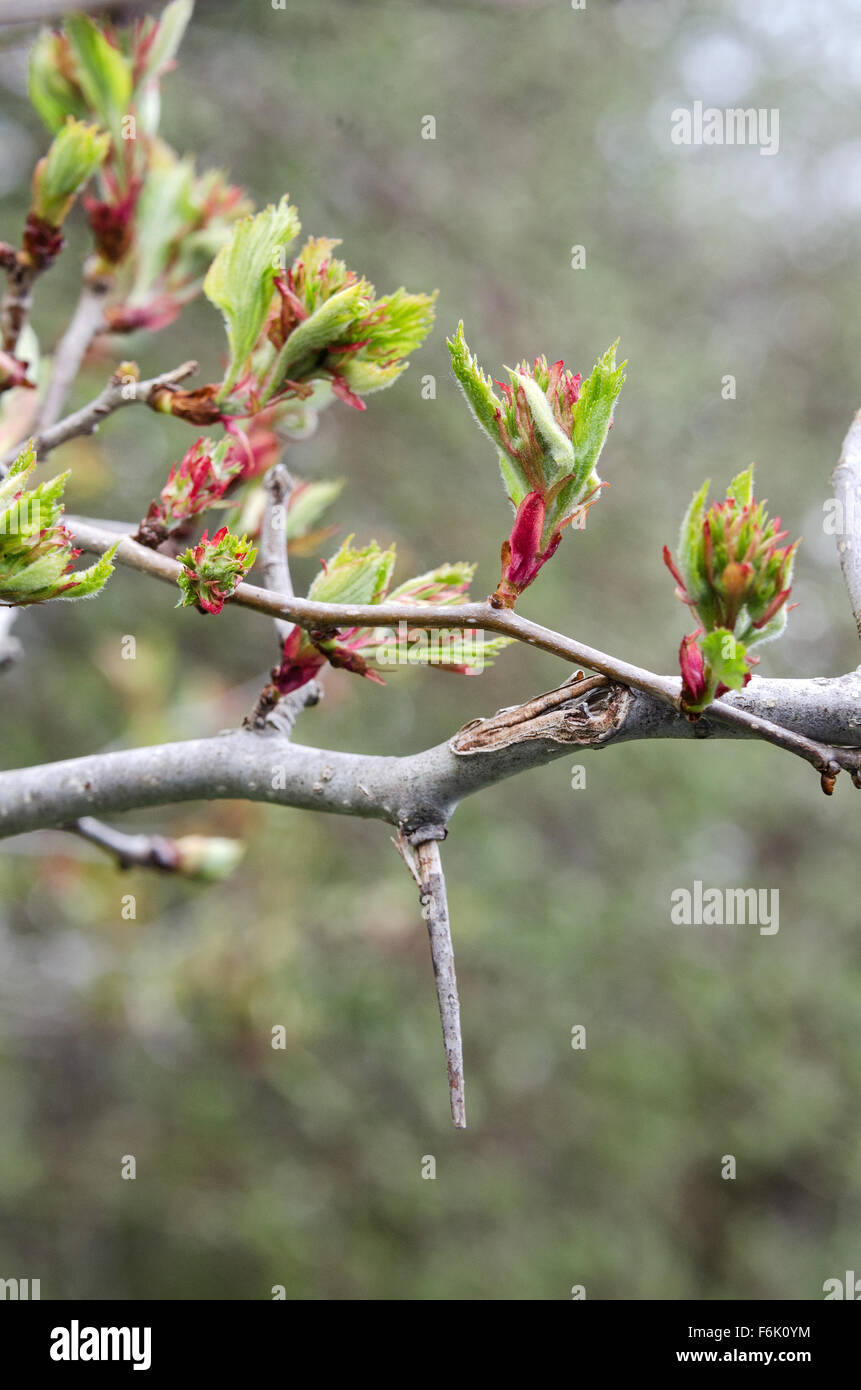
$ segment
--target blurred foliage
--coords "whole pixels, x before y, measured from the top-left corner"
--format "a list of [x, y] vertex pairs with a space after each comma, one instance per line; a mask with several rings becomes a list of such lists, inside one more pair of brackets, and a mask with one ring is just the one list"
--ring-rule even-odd
[[[464, 1014], [469, 1131], [451, 1130], [430, 962], [414, 890], [382, 826], [224, 802], [120, 818], [125, 825], [245, 837], [250, 849], [233, 879], [212, 889], [112, 866], [59, 833], [11, 841], [1, 862], [0, 1276], [41, 1278], [43, 1297], [268, 1298], [275, 1283], [301, 1298], [563, 1298], [580, 1282], [590, 1298], [821, 1298], [823, 1280], [858, 1266], [861, 1231], [861, 946], [856, 925], [857, 803], [848, 784], [826, 801], [808, 767], [765, 746], [627, 745], [586, 760], [587, 788], [571, 790], [571, 757], [485, 793], [459, 809], [445, 850]], [[612, 486], [522, 602], [522, 611], [645, 666], [670, 671], [687, 618], [659, 559], [697, 485], [757, 462], [758, 491], [802, 543], [787, 637], [763, 651], [762, 674], [835, 674], [857, 663], [856, 638], [821, 510], [842, 436], [859, 401], [861, 17], [851, 1], [625, 0], [577, 10], [547, 2], [234, 4], [200, 5], [163, 98], [165, 136], [244, 184], [260, 204], [290, 190], [308, 234], [343, 236], [345, 255], [372, 279], [439, 291], [437, 330], [405, 376], [361, 416], [337, 404], [289, 461], [303, 476], [348, 478], [332, 516], [359, 539], [397, 540], [405, 573], [462, 558], [479, 562], [478, 584], [492, 587], [510, 516], [490, 454], [460, 402], [443, 341], [461, 316], [478, 357], [499, 364], [545, 353], [584, 373], [616, 334], [629, 376], [600, 471]], [[26, 658], [4, 676], [8, 766], [229, 728], [248, 710], [274, 656], [270, 623], [230, 608], [217, 620], [175, 609], [172, 591], [118, 571], [97, 603], [27, 612], [16, 623]], [[567, 673], [553, 658], [512, 648], [478, 681], [424, 671], [395, 672], [386, 690], [331, 672], [323, 705], [301, 719], [299, 739], [368, 752], [409, 752], [447, 737], [464, 721], [556, 685]], [[136, 520], [190, 441], [186, 425], [128, 410], [62, 452], [72, 509]], [[27, 33], [15, 31], [0, 51], [3, 235], [16, 234], [44, 138], [24, 94]], [[780, 153], [671, 145], [670, 111], [695, 101], [780, 109]], [[780, 888], [780, 932], [669, 925], [669, 892], [698, 878], [708, 885]], [[198, 301], [164, 333], [122, 345], [148, 375], [196, 355], [212, 380], [221, 338], [213, 309]], [[46, 349], [72, 309], [86, 234], [73, 213], [65, 255], [40, 285], [33, 322]], [[88, 364], [73, 405], [96, 393], [110, 366]], [[122, 1155], [137, 1156], [137, 1180], [120, 1180]], [[721, 1156], [736, 1155], [738, 1179], [721, 1180]], [[570, 1048], [572, 1025], [587, 1026], [587, 1050]], [[422, 1156], [436, 1156], [437, 1179], [421, 1180]], [[136, 661], [121, 659], [123, 635], [137, 637]], [[725, 374], [737, 377], [737, 400], [721, 399]], [[570, 268], [573, 244], [586, 247], [586, 269]], [[286, 1027], [286, 1050], [269, 1046], [276, 1024]], [[425, 115], [436, 117], [436, 140], [420, 138]], [[136, 896], [136, 920], [122, 918], [124, 894]]]

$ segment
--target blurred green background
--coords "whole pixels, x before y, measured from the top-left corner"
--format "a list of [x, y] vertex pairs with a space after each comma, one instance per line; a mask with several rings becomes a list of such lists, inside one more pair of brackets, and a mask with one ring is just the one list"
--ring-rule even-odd
[[[585, 755], [586, 789], [571, 790], [572, 756], [476, 797], [458, 810], [445, 850], [463, 1010], [470, 1129], [452, 1131], [427, 942], [414, 890], [383, 826], [229, 802], [118, 817], [118, 825], [244, 837], [248, 855], [229, 883], [210, 888], [114, 867], [74, 839], [53, 832], [7, 842], [0, 863], [0, 1277], [40, 1278], [43, 1298], [266, 1299], [279, 1283], [293, 1299], [564, 1299], [580, 1283], [590, 1298], [809, 1299], [861, 1261], [861, 945], [857, 901], [859, 803], [848, 783], [827, 801], [807, 766], [766, 746], [650, 744]], [[842, 436], [860, 400], [861, 15], [851, 0], [684, 3], [422, 3], [202, 3], [165, 89], [162, 131], [175, 146], [228, 169], [261, 204], [289, 190], [308, 233], [342, 236], [345, 259], [384, 289], [439, 289], [438, 328], [407, 374], [360, 415], [337, 403], [289, 462], [299, 474], [348, 479], [334, 519], [361, 539], [398, 540], [401, 576], [449, 559], [479, 561], [479, 593], [493, 586], [508, 515], [491, 450], [473, 427], [447, 368], [444, 337], [459, 321], [488, 369], [542, 351], [584, 372], [617, 334], [630, 370], [601, 470], [612, 486], [522, 603], [523, 612], [634, 662], [669, 671], [687, 618], [660, 559], [694, 487], [757, 461], [759, 491], [803, 542], [788, 636], [763, 652], [762, 674], [838, 674], [858, 663], [857, 639], [822, 510]], [[175, 608], [171, 590], [121, 570], [97, 603], [31, 610], [15, 625], [26, 655], [3, 679], [6, 767], [212, 732], [240, 721], [274, 655], [269, 621], [229, 608], [217, 622]], [[333, 672], [321, 707], [301, 718], [297, 739], [343, 749], [404, 754], [446, 738], [465, 721], [558, 684], [568, 670], [550, 657], [514, 648], [478, 680], [415, 671], [394, 675], [385, 690]], [[73, 468], [70, 509], [136, 520], [191, 437], [184, 425], [130, 410], [50, 460]], [[26, 28], [5, 32], [0, 53], [2, 236], [18, 237], [32, 168], [47, 140], [25, 98]], [[780, 889], [780, 931], [670, 925], [669, 892], [699, 878], [708, 885]], [[780, 151], [671, 144], [671, 111], [694, 102], [779, 109]], [[149, 373], [196, 355], [214, 380], [222, 330], [203, 299], [161, 335], [120, 344]], [[78, 213], [63, 260], [40, 284], [33, 322], [49, 349], [71, 310], [87, 239]], [[75, 404], [91, 397], [110, 370], [103, 358], [81, 376]], [[122, 635], [137, 637], [137, 661], [121, 660]], [[124, 1154], [137, 1157], [137, 1180], [120, 1180]], [[721, 1180], [722, 1155], [736, 1156], [737, 1180]], [[586, 1051], [571, 1050], [573, 1025], [587, 1027]], [[271, 1050], [273, 1025], [286, 1027], [287, 1050]], [[571, 246], [586, 247], [586, 269], [571, 269]], [[423, 116], [435, 116], [436, 140], [421, 139]], [[436, 399], [420, 395], [425, 373], [436, 376]], [[736, 376], [737, 399], [721, 398], [725, 375]]]

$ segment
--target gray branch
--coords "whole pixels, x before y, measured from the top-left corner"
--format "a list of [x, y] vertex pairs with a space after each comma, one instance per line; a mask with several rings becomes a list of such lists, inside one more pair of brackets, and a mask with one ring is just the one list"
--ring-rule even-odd
[[[587, 709], [573, 710], [569, 722], [549, 738], [537, 724], [532, 738], [528, 723], [515, 743], [463, 755], [455, 751], [456, 739], [407, 757], [379, 757], [316, 749], [289, 742], [275, 732], [240, 730], [211, 738], [92, 755], [0, 774], [0, 837], [66, 824], [80, 817], [190, 801], [240, 799], [382, 820], [412, 833], [426, 825], [446, 825], [461, 800], [518, 773], [584, 749], [599, 749], [638, 739], [754, 738], [748, 730], [704, 717], [694, 725], [659, 699], [613, 683], [599, 717]], [[840, 677], [781, 680], [754, 678], [743, 692], [726, 697], [730, 705], [838, 747], [861, 748], [861, 669]]]
[[85, 280], [73, 315], [53, 355], [49, 382], [39, 411], [39, 428], [43, 431], [54, 425], [88, 351], [94, 339], [104, 327], [104, 306], [112, 284], [111, 277], [85, 274]]
[[[187, 361], [176, 368], [146, 381], [137, 381], [119, 369], [112, 376], [100, 394], [85, 406], [35, 436], [34, 445], [39, 461], [43, 461], [52, 450], [70, 439], [95, 433], [104, 418], [132, 404], [149, 404], [154, 393], [164, 387], [175, 384], [194, 374], [199, 369], [196, 361]], [[9, 451], [0, 465], [3, 471], [13, 462], [19, 451], [19, 446]]]

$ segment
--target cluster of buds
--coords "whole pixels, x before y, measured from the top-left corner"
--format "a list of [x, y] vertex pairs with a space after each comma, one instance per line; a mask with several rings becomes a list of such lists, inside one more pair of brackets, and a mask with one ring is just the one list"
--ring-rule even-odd
[[10, 606], [20, 606], [56, 599], [82, 598], [99, 592], [113, 569], [112, 559], [119, 542], [87, 569], [75, 571], [72, 563], [81, 553], [74, 545], [72, 536], [61, 520], [64, 508], [61, 501], [68, 473], [64, 473], [29, 491], [25, 485], [37, 462], [32, 441], [16, 459], [0, 486], [0, 603]]
[[682, 524], [677, 564], [666, 546], [663, 558], [677, 583], [677, 596], [694, 612], [700, 627], [682, 640], [679, 656], [683, 681], [682, 706], [688, 713], [696, 715], [728, 689], [740, 689], [750, 680], [750, 669], [759, 659], [749, 653], [751, 647], [781, 635], [786, 625], [794, 559], [799, 542], [782, 546], [789, 532], [780, 530], [780, 518], [769, 518], [764, 502], [758, 502], [753, 495], [753, 466], [732, 480], [725, 501], [706, 505], [710, 483], [706, 482], [692, 500]]
[[152, 502], [134, 538], [141, 544], [156, 548], [174, 533], [181, 532], [193, 518], [220, 502], [229, 487], [242, 476], [247, 462], [245, 452], [238, 441], [229, 435], [217, 444], [209, 438], [199, 438], [190, 448], [179, 463], [173, 465], [158, 499]]
[[164, 408], [182, 418], [199, 420], [202, 408], [209, 411], [208, 420], [227, 424], [278, 408], [301, 406], [312, 413], [337, 397], [362, 410], [362, 396], [391, 385], [408, 365], [407, 355], [421, 345], [432, 327], [434, 296], [397, 291], [377, 299], [373, 286], [331, 255], [336, 242], [324, 238], [308, 240], [293, 264], [287, 267], [287, 251], [301, 228], [296, 210], [286, 198], [236, 223], [215, 257], [204, 281], [204, 292], [223, 315], [228, 343], [228, 361], [222, 382], [190, 392], [175, 391], [165, 398]]
[[106, 325], [114, 333], [161, 329], [174, 320], [186, 303], [198, 295], [208, 268], [234, 221], [249, 214], [251, 206], [242, 189], [229, 183], [222, 170], [211, 170], [197, 176], [192, 158], [180, 159], [163, 140], [152, 140], [147, 177], [137, 197], [133, 223], [134, 233], [122, 254], [127, 263], [123, 278], [128, 287], [120, 290], [118, 301], [106, 309]]
[[193, 606], [203, 613], [218, 615], [241, 581], [254, 564], [257, 552], [246, 536], [238, 537], [230, 533], [225, 525], [210, 538], [206, 529], [198, 542], [179, 557], [182, 568], [177, 580], [183, 596], [176, 607]]
[[[413, 578], [390, 590], [396, 555], [394, 545], [384, 552], [375, 541], [361, 549], [352, 548], [350, 536], [314, 579], [307, 597], [322, 603], [380, 604], [383, 600], [420, 607], [424, 605], [453, 605], [468, 601], [474, 565], [448, 564]], [[309, 631], [294, 626], [284, 645], [281, 664], [271, 672], [272, 680], [261, 698], [264, 707], [308, 683], [326, 663], [385, 685], [379, 670], [400, 663], [398, 651], [412, 646], [417, 633], [403, 622], [396, 631], [389, 627], [357, 627], [345, 630]], [[478, 670], [448, 645], [443, 652], [426, 643], [422, 648], [422, 663], [462, 674], [474, 674]], [[482, 669], [510, 640], [503, 638], [485, 642], [482, 651]], [[469, 644], [461, 644], [465, 652]]]
[[[83, 199], [97, 252], [88, 270], [92, 277], [109, 276], [117, 289], [118, 301], [107, 308], [106, 324], [115, 331], [162, 327], [176, 316], [183, 304], [200, 290], [205, 271], [236, 218], [247, 214], [250, 204], [218, 171], [197, 178], [190, 160], [180, 160], [158, 136], [161, 79], [171, 68], [193, 9], [193, 0], [171, 0], [158, 19], [146, 18], [123, 28], [107, 20], [72, 14], [57, 30], [43, 30], [31, 53], [29, 83], [32, 102], [50, 130], [62, 133], [68, 124], [81, 130], [83, 119], [97, 123], [103, 156], [90, 172], [98, 172], [98, 192]], [[50, 240], [51, 217], [41, 220], [35, 197], [27, 234], [44, 255], [56, 254], [56, 240]]]
[[77, 194], [102, 164], [107, 154], [110, 141], [97, 127], [69, 117], [58, 131], [47, 153], [37, 164], [32, 181], [32, 196], [20, 249], [5, 243], [0, 244], [0, 265], [8, 277], [9, 291], [5, 299], [2, 317], [2, 349], [0, 353], [0, 393], [19, 387], [33, 387], [36, 383], [27, 376], [35, 355], [16, 352], [26, 324], [31, 285], [36, 276], [50, 267], [64, 246], [63, 225]]
[[561, 361], [548, 366], [545, 356], [508, 370], [510, 383], [491, 382], [466, 344], [461, 323], [454, 338], [448, 340], [453, 368], [477, 422], [497, 448], [503, 485], [516, 514], [513, 527], [501, 550], [501, 579], [491, 600], [497, 607], [513, 607], [518, 596], [532, 583], [559, 546], [564, 528], [576, 522], [581, 527], [602, 486], [596, 466], [612, 423], [615, 405], [624, 380], [624, 363], [616, 367], [614, 343], [598, 361], [587, 381], [565, 369]]

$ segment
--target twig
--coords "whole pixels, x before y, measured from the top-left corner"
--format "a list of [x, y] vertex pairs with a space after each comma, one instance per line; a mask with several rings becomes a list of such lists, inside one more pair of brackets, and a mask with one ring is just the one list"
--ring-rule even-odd
[[[82, 408], [35, 436], [34, 445], [40, 462], [55, 448], [73, 438], [95, 433], [103, 420], [120, 409], [133, 404], [150, 404], [154, 392], [185, 379], [197, 372], [198, 364], [194, 361], [188, 361], [158, 376], [142, 382], [135, 380], [131, 370], [135, 364], [124, 364], [127, 370], [118, 369], [98, 396]], [[19, 452], [16, 448], [9, 451], [0, 462], [0, 467], [5, 471]]]
[[110, 278], [98, 276], [86, 279], [71, 320], [53, 355], [50, 379], [40, 408], [39, 419], [39, 430], [41, 434], [56, 423], [68, 393], [78, 374], [82, 362], [92, 342], [104, 326], [104, 304], [112, 284]]
[[[0, 26], [48, 24], [61, 20], [66, 14], [81, 8], [78, 0], [20, 0], [17, 4], [12, 1], [0, 5]], [[88, 0], [87, 11], [94, 11], [110, 9], [130, 8], [138, 0]]]
[[424, 827], [409, 838], [416, 849], [417, 872], [408, 859], [406, 844], [400, 850], [419, 885], [422, 914], [427, 924], [445, 1050], [452, 1121], [458, 1129], [466, 1128], [463, 1054], [459, 1002], [445, 880], [438, 841], [446, 835], [443, 827]]
[[21, 334], [29, 316], [32, 300], [33, 285], [40, 272], [34, 263], [22, 253], [13, 253], [12, 248], [4, 247], [3, 266], [6, 272], [6, 288], [0, 303], [0, 341], [5, 352], [14, 354]]
[[[261, 533], [262, 571], [267, 587], [293, 598], [294, 592], [290, 570], [287, 542], [287, 507], [293, 484], [285, 465], [278, 463], [269, 468], [264, 481], [265, 499]], [[271, 684], [264, 687], [247, 722], [254, 728], [272, 727], [285, 737], [290, 738], [299, 714], [306, 708], [316, 705], [322, 697], [322, 685], [318, 677], [281, 699]], [[278, 644], [279, 664], [285, 643], [297, 624], [276, 615], [274, 622]]]
[[[598, 673], [618, 683], [654, 696], [677, 709], [681, 685], [680, 678], [660, 675], [607, 654], [536, 623], [508, 609], [497, 609], [487, 601], [453, 606], [386, 603], [375, 605], [317, 603], [308, 599], [285, 596], [244, 582], [237, 587], [231, 601], [239, 606], [293, 621], [306, 629], [395, 626], [401, 621], [423, 628], [480, 629], [500, 633]], [[857, 751], [822, 744], [747, 711], [721, 698], [706, 710], [710, 718], [738, 727], [806, 760], [821, 774], [823, 791], [833, 790], [833, 779], [842, 767], [861, 779], [861, 760]], [[170, 583], [176, 583], [180, 564], [129, 539], [122, 542], [116, 553], [117, 561]], [[83, 550], [101, 554], [116, 541], [116, 534], [82, 518], [65, 519]]]
[[115, 856], [121, 869], [126, 869], [132, 866], [147, 867], [169, 872], [175, 872], [179, 865], [179, 858], [174, 841], [164, 836], [143, 834], [130, 835], [119, 831], [88, 815], [66, 825], [63, 828], [100, 847]]
[[843, 442], [840, 457], [831, 477], [835, 498], [839, 504], [839, 524], [837, 530], [837, 544], [844, 580], [848, 591], [859, 636], [861, 636], [861, 410], [855, 416]]
[[[265, 499], [261, 533], [261, 551], [262, 569], [266, 587], [290, 597], [294, 596], [287, 546], [287, 506], [293, 485], [284, 463], [277, 463], [268, 470], [264, 482]], [[276, 633], [281, 647], [296, 625], [276, 616], [275, 621]]]

